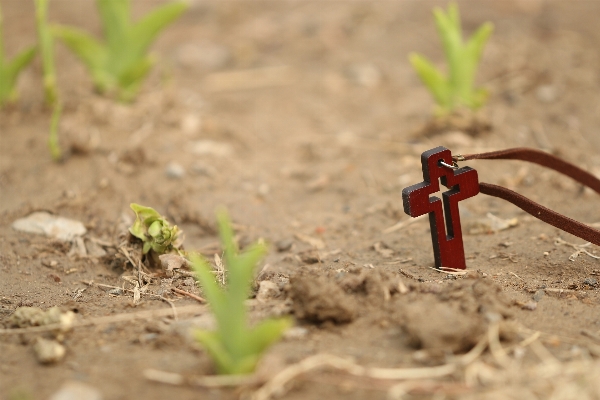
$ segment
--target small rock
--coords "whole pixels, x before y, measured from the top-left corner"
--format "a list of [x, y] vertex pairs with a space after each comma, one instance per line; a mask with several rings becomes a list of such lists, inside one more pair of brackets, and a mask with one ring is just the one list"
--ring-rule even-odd
[[108, 294], [116, 296], [119, 296], [123, 294], [124, 293], [122, 289], [120, 288], [114, 288], [110, 290], [109, 289]]
[[12, 228], [19, 231], [47, 235], [65, 241], [70, 241], [77, 237], [84, 235], [87, 231], [84, 225], [78, 221], [53, 215], [47, 212], [35, 212], [24, 218], [19, 219], [13, 222]]
[[76, 315], [71, 310], [64, 313], [56, 306], [44, 311], [36, 307], [29, 307], [20, 307], [8, 318], [9, 326], [17, 328], [22, 328], [34, 326], [43, 326], [47, 325], [60, 324], [60, 330], [65, 332], [71, 329]]
[[275, 243], [275, 246], [278, 252], [280, 252], [289, 251], [291, 248], [293, 244], [293, 242], [294, 241], [290, 240], [282, 239], [284, 240], [280, 240]]
[[180, 179], [185, 175], [185, 171], [184, 167], [179, 164], [175, 162], [169, 162], [166, 167], [165, 169], [165, 173], [168, 178], [173, 179]]
[[258, 292], [256, 296], [256, 299], [262, 302], [268, 301], [268, 300], [276, 297], [280, 294], [280, 290], [277, 284], [271, 281], [265, 280], [259, 283], [259, 287]]
[[545, 291], [543, 290], [538, 290], [533, 296], [533, 300], [536, 302], [538, 302], [544, 297], [545, 293]]
[[586, 278], [585, 280], [584, 278], [583, 284], [586, 285], [590, 286], [595, 287], [598, 285], [598, 280], [595, 278]]
[[551, 85], [540, 85], [536, 90], [536, 96], [539, 101], [545, 103], [550, 103], [556, 100], [557, 98], [557, 91], [555, 86]]
[[62, 360], [66, 354], [66, 350], [64, 346], [54, 340], [50, 340], [42, 338], [38, 338], [36, 343], [33, 348], [35, 354], [38, 361], [43, 364], [48, 364], [55, 363]]
[[102, 400], [102, 394], [95, 388], [89, 385], [85, 384], [81, 382], [73, 381], [67, 381], [61, 386], [59, 390], [52, 395], [48, 400]]

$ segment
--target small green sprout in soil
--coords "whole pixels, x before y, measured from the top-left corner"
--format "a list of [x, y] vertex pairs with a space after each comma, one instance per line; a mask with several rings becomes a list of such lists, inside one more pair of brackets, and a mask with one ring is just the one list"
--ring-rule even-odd
[[0, 107], [4, 106], [5, 104], [14, 102], [17, 98], [16, 83], [19, 74], [32, 60], [36, 53], [36, 47], [33, 46], [24, 50], [18, 54], [10, 61], [7, 60], [4, 51], [2, 24], [2, 14], [0, 10]]
[[40, 52], [42, 57], [43, 77], [43, 82], [44, 86], [46, 103], [53, 108], [56, 115], [56, 105], [58, 101], [58, 94], [54, 58], [54, 43], [47, 20], [48, 8], [48, 0], [35, 0], [36, 14], [36, 22]]
[[172, 225], [153, 208], [143, 206], [133, 203], [130, 206], [136, 215], [136, 219], [133, 225], [129, 229], [131, 234], [143, 242], [143, 254], [147, 254], [150, 250], [154, 251], [157, 255], [179, 251], [176, 243], [180, 232], [177, 226]]
[[253, 372], [263, 352], [280, 338], [285, 330], [291, 325], [291, 319], [266, 319], [253, 328], [247, 325], [247, 311], [244, 303], [250, 291], [254, 270], [258, 262], [266, 253], [266, 245], [256, 243], [243, 252], [239, 251], [233, 237], [233, 232], [229, 218], [225, 212], [219, 212], [218, 217], [219, 229], [222, 243], [224, 247], [224, 259], [228, 272], [226, 288], [221, 288], [217, 283], [211, 267], [205, 260], [197, 256], [192, 256], [191, 260], [203, 290], [217, 321], [217, 331], [196, 330], [195, 337], [206, 349], [216, 365], [219, 374], [247, 374]]
[[54, 161], [60, 161], [62, 158], [62, 152], [59, 144], [58, 133], [60, 117], [62, 112], [62, 105], [59, 101], [54, 105], [54, 109], [51, 117], [50, 126], [50, 133], [48, 139], [48, 145], [50, 153]]
[[145, 77], [154, 63], [154, 59], [147, 54], [148, 49], [160, 31], [181, 15], [187, 7], [185, 3], [177, 1], [160, 6], [149, 13], [136, 23], [132, 23], [130, 16], [130, 0], [97, 0], [97, 4], [101, 17], [105, 39], [101, 41], [79, 29], [65, 26], [56, 26], [53, 31], [81, 60], [90, 72], [96, 89], [101, 93], [108, 93], [115, 92], [122, 101], [130, 101], [134, 99]]
[[459, 12], [456, 4], [450, 3], [447, 14], [440, 8], [434, 8], [434, 16], [438, 31], [441, 38], [448, 67], [447, 77], [422, 55], [414, 53], [409, 54], [410, 61], [420, 78], [433, 96], [437, 104], [436, 114], [446, 115], [461, 107], [466, 107], [473, 110], [479, 108], [486, 102], [488, 95], [487, 89], [473, 87], [478, 64], [485, 44], [493, 30], [493, 24], [489, 22], [483, 24], [466, 43], [463, 42]]

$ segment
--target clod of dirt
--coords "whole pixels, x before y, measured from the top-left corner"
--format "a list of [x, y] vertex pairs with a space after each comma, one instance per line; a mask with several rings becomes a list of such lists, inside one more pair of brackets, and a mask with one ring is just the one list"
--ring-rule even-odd
[[58, 307], [53, 307], [45, 311], [36, 307], [20, 307], [11, 315], [8, 321], [10, 327], [19, 328], [24, 328], [32, 326], [42, 326], [54, 324], [60, 324], [60, 330], [64, 332], [70, 330], [73, 325], [75, 314], [71, 311], [63, 312], [62, 313]]
[[18, 219], [13, 222], [12, 228], [16, 230], [30, 233], [41, 234], [59, 239], [59, 240], [70, 241], [77, 237], [84, 235], [87, 231], [84, 225], [78, 221], [50, 214], [46, 212], [35, 212], [26, 217]]
[[279, 296], [280, 292], [279, 286], [274, 282], [268, 280], [264, 280], [259, 283], [258, 293], [257, 291], [256, 299], [261, 302], [265, 302], [271, 299]]
[[66, 354], [66, 350], [64, 346], [54, 340], [50, 340], [42, 338], [38, 338], [33, 348], [35, 354], [38, 361], [42, 364], [50, 364], [58, 362], [62, 360]]
[[427, 301], [419, 301], [408, 305], [405, 309], [406, 322], [404, 328], [409, 337], [411, 345], [423, 349], [449, 351], [453, 353], [467, 351], [474, 346], [485, 331], [485, 325], [482, 317], [466, 314], [457, 307], [447, 303], [431, 303]]
[[293, 301], [293, 309], [295, 316], [299, 319], [303, 319], [318, 323], [329, 321], [336, 323], [347, 323], [352, 321], [355, 317], [355, 304], [354, 299], [333, 282], [322, 276], [317, 277], [313, 276], [304, 275], [302, 276], [293, 277], [290, 281], [291, 286], [290, 295]]
[[339, 286], [347, 292], [365, 295], [370, 304], [376, 306], [380, 306], [386, 301], [390, 300], [392, 294], [409, 289], [403, 284], [398, 276], [383, 271], [361, 268], [348, 268], [348, 273], [338, 282]]
[[[511, 317], [510, 302], [503, 295], [499, 286], [487, 279], [469, 280], [457, 281], [447, 287], [441, 287], [439, 292], [420, 293], [409, 303], [402, 306], [403, 327], [409, 338], [410, 343], [416, 347], [434, 351], [464, 352], [469, 350], [477, 343], [491, 321], [497, 321], [504, 323], [503, 319]], [[507, 333], [504, 338], [508, 340], [513, 338]]]
[[415, 133], [417, 137], [425, 136], [430, 137], [452, 131], [458, 131], [463, 132], [471, 136], [476, 137], [492, 130], [492, 125], [489, 117], [482, 112], [475, 112], [468, 110], [458, 110], [448, 115], [435, 118], [430, 120]]

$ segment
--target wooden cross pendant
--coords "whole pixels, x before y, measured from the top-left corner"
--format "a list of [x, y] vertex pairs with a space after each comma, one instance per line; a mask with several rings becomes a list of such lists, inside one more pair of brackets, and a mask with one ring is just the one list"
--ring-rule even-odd
[[[421, 159], [424, 181], [403, 189], [402, 194], [404, 211], [412, 217], [417, 217], [428, 213], [436, 268], [466, 269], [458, 202], [478, 194], [479, 190], [478, 176], [477, 171], [469, 167], [457, 168], [453, 162], [450, 150], [440, 146], [422, 153]], [[440, 190], [439, 182], [450, 190], [442, 193], [443, 203], [438, 197], [430, 195]]]

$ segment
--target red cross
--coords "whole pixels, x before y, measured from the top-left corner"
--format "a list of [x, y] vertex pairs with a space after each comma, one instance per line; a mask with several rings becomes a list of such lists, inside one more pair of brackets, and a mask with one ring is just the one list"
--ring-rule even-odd
[[[406, 188], [402, 192], [404, 211], [413, 218], [429, 213], [430, 225], [436, 268], [466, 269], [458, 202], [479, 194], [478, 172], [470, 167], [454, 169], [450, 166], [454, 165], [450, 150], [441, 146], [422, 153], [421, 159], [424, 181]], [[436, 196], [428, 197], [433, 193], [438, 192], [440, 188], [438, 178], [444, 186], [451, 190], [442, 193], [443, 202]], [[442, 165], [444, 162], [447, 166]]]

